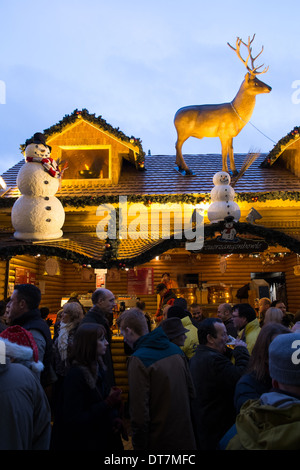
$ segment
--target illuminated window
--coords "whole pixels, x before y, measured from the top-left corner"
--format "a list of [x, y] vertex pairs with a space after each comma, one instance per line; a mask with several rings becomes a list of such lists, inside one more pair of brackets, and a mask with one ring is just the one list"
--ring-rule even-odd
[[81, 147], [61, 147], [61, 160], [68, 162], [67, 168], [64, 174], [64, 179], [85, 179], [106, 178], [110, 178], [109, 164], [110, 154], [110, 149], [108, 146], [94, 147], [92, 148], [79, 146]]

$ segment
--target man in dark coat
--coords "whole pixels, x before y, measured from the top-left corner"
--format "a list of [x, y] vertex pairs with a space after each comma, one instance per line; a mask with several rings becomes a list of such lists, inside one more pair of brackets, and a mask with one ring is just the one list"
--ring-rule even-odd
[[225, 326], [221, 320], [217, 318], [207, 318], [201, 322], [198, 331], [199, 345], [194, 356], [190, 359], [190, 368], [196, 391], [196, 397], [192, 403], [192, 411], [196, 428], [196, 432], [197, 446], [198, 450], [216, 450], [218, 447], [218, 442], [235, 421], [234, 396], [235, 385], [246, 368], [249, 360], [249, 354], [244, 342], [237, 340], [233, 353], [235, 364], [233, 364], [226, 354], [226, 343], [228, 338]]
[[104, 288], [97, 288], [92, 295], [92, 300], [93, 306], [87, 313], [83, 318], [81, 323], [96, 323], [104, 326], [106, 330], [106, 338], [109, 344], [109, 347], [107, 347], [106, 352], [103, 359], [105, 364], [107, 367], [107, 375], [108, 385], [113, 386], [115, 385], [114, 372], [113, 368], [113, 364], [111, 352], [111, 332], [110, 328], [113, 322], [113, 310], [116, 305], [115, 297], [113, 293], [109, 290]]
[[37, 286], [30, 284], [20, 284], [15, 286], [13, 293], [7, 305], [8, 315], [8, 322], [10, 326], [18, 325], [31, 332], [38, 348], [39, 360], [44, 364], [44, 369], [41, 374], [41, 383], [45, 389], [55, 381], [55, 373], [53, 376], [51, 363], [52, 355], [52, 342], [50, 330], [48, 324], [42, 319], [39, 307], [38, 309], [41, 299], [41, 294], [40, 290]]

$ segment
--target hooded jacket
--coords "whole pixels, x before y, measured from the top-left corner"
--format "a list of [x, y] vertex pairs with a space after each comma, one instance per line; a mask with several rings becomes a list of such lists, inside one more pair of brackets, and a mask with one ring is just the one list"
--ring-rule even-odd
[[135, 450], [157, 451], [162, 450], [171, 450], [175, 451], [196, 449], [194, 434], [191, 418], [190, 400], [194, 395], [194, 390], [186, 359], [179, 347], [171, 343], [161, 327], [158, 327], [150, 333], [140, 337], [135, 344], [132, 356], [128, 358], [128, 370], [130, 405], [130, 411], [132, 434], [132, 442]]
[[193, 325], [190, 317], [188, 316], [187, 316], [181, 319], [181, 320], [183, 327], [189, 330], [186, 334], [186, 339], [183, 346], [181, 348], [188, 358], [189, 359], [195, 354], [197, 346], [199, 345], [198, 334], [198, 329]]
[[299, 450], [300, 446], [300, 397], [296, 397], [278, 390], [263, 394], [258, 400], [248, 400], [242, 407], [240, 413], [237, 417], [236, 422], [237, 434], [230, 441], [226, 450]]
[[246, 324], [245, 328], [239, 332], [238, 337], [240, 339], [246, 342], [248, 351], [250, 355], [251, 354], [257, 338], [260, 332], [261, 328], [260, 328], [258, 319], [257, 318], [252, 321]]
[[51, 422], [51, 414], [49, 404], [43, 389], [31, 370], [25, 365], [15, 362], [11, 363], [10, 358], [20, 362], [23, 361], [32, 361], [32, 349], [15, 343], [11, 343], [5, 340], [6, 359], [5, 363], [0, 362], [0, 450], [48, 450], [50, 444]]

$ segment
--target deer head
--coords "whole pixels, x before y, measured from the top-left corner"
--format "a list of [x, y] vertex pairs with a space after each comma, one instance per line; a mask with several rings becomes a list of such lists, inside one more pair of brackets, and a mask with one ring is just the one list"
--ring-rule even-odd
[[[227, 43], [230, 48], [235, 51], [238, 57], [242, 62], [246, 68], [248, 72], [245, 77], [246, 85], [249, 85], [248, 93], [255, 95], [262, 93], [267, 93], [271, 91], [271, 87], [258, 79], [257, 76], [266, 73], [270, 67], [266, 67], [262, 70], [260, 70], [264, 65], [255, 66], [255, 62], [262, 53], [264, 49], [263, 45], [260, 52], [254, 58], [252, 55], [252, 48], [251, 46], [255, 37], [255, 33], [251, 40], [249, 36], [247, 45], [241, 38], [237, 37], [236, 44], [236, 48], [229, 44], [229, 42]], [[243, 58], [240, 51], [241, 45], [244, 45], [247, 49], [248, 54], [246, 59]], [[249, 58], [251, 61], [251, 68], [249, 65]]]

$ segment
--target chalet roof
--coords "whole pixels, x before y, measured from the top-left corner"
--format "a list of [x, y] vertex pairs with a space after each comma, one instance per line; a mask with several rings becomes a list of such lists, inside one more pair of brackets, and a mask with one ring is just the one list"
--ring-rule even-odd
[[[182, 176], [174, 169], [175, 163], [175, 155], [145, 155], [145, 171], [140, 171], [124, 159], [119, 184], [102, 185], [101, 180], [89, 180], [86, 186], [81, 183], [77, 185], [75, 180], [70, 186], [63, 186], [56, 195], [61, 199], [70, 197], [112, 195], [110, 196], [129, 195], [152, 195], [209, 194], [213, 186], [213, 177], [215, 173], [221, 170], [221, 155], [215, 154], [204, 154], [200, 155], [188, 155], [184, 156], [186, 163], [197, 175], [192, 177]], [[262, 167], [261, 163], [265, 161], [266, 155], [262, 153], [253, 164], [247, 169], [245, 173], [237, 182], [234, 187], [236, 193], [255, 193], [300, 192], [300, 178], [276, 163], [269, 167]], [[2, 196], [6, 198], [14, 198], [20, 195], [16, 182], [18, 171], [24, 163], [24, 159], [1, 175], [7, 184], [7, 192]], [[238, 171], [242, 166], [247, 154], [235, 154], [235, 160]]]

